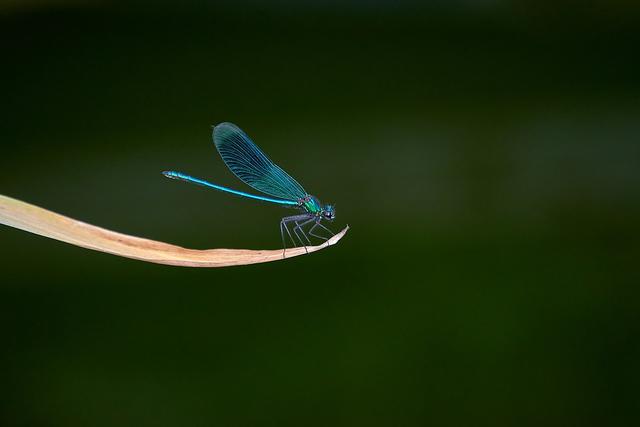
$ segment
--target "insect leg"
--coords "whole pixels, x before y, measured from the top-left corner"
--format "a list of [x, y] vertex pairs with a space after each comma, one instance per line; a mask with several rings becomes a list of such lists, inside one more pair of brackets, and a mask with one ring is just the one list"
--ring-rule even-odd
[[319, 226], [331, 234], [331, 236], [335, 236], [335, 234], [329, 229], [323, 225], [321, 223], [321, 218], [317, 223], [318, 227]]
[[301, 245], [302, 246], [306, 249], [304, 250], [307, 251], [306, 246], [306, 245], [298, 233], [297, 227], [294, 227], [293, 230], [294, 234], [297, 238]]
[[313, 230], [318, 226], [318, 222], [316, 222], [311, 228], [309, 231], [309, 233], [310, 235], [323, 240], [326, 241], [329, 239], [327, 238], [314, 233]]
[[283, 231], [283, 227], [287, 233], [292, 243], [292, 247], [295, 247], [296, 244], [286, 224], [288, 218], [282, 218], [282, 219], [280, 223], [280, 229], [283, 245], [283, 258], [285, 257], [286, 249], [286, 245], [284, 236]]
[[[302, 214], [300, 215], [295, 215], [287, 217], [282, 218], [281, 223], [281, 236], [282, 234], [282, 226], [286, 230], [288, 235], [291, 240], [294, 248], [297, 245], [291, 234], [287, 225], [290, 222], [295, 222], [305, 220], [309, 218], [309, 214]], [[294, 233], [300, 242], [301, 245], [306, 247], [304, 243], [294, 228]], [[286, 244], [283, 250], [283, 258], [286, 251]]]
[[286, 249], [286, 245], [284, 236], [284, 232], [283, 228], [284, 226], [284, 224], [281, 220], [280, 225], [280, 231], [282, 240], [283, 250], [283, 258], [285, 258]]
[[321, 224], [322, 218], [321, 216], [316, 222], [309, 232], [312, 236], [322, 239], [327, 242], [328, 238], [327, 237], [321, 236], [317, 234], [313, 233], [313, 231], [316, 227], [320, 227], [328, 232], [333, 236], [335, 235], [332, 231], [323, 225]]
[[[314, 218], [310, 218], [300, 224], [298, 221], [295, 221], [296, 227], [293, 228], [295, 234], [298, 235], [298, 229], [302, 235], [306, 240], [309, 245], [311, 245], [311, 241], [305, 233], [303, 228], [302, 227], [310, 222], [311, 222], [315, 219]], [[307, 247], [308, 246], [304, 245], [306, 253], [308, 253]]]

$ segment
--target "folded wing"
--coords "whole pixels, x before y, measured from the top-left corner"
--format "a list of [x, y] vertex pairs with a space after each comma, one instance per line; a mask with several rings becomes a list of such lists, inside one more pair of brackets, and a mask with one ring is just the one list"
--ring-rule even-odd
[[295, 201], [304, 198], [307, 194], [303, 187], [293, 178], [270, 160], [244, 132], [234, 124], [225, 122], [213, 127], [213, 139], [218, 151], [228, 168], [241, 180], [255, 189], [269, 195], [288, 200]]

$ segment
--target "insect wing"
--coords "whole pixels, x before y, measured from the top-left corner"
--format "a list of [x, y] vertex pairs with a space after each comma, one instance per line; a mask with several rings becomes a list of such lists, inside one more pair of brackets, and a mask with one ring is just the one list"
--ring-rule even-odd
[[305, 197], [307, 193], [301, 185], [293, 178], [278, 166], [272, 162], [242, 130], [232, 123], [222, 123], [214, 127], [213, 134], [214, 142], [219, 153], [227, 166], [240, 180], [259, 191], [272, 196], [288, 200], [297, 201]]

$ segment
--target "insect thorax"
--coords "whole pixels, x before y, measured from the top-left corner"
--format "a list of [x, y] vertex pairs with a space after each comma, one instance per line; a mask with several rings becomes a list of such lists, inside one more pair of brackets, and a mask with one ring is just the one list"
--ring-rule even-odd
[[319, 214], [322, 209], [320, 202], [316, 197], [311, 195], [308, 195], [298, 201], [299, 205], [306, 211], [313, 214]]

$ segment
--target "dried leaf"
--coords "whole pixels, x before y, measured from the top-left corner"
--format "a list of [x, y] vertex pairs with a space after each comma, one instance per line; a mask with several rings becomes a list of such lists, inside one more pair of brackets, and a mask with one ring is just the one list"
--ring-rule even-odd
[[[15, 199], [0, 195], [0, 223], [9, 226], [85, 248], [154, 263], [193, 267], [220, 267], [253, 264], [274, 261], [283, 259], [283, 250], [217, 249], [199, 250], [183, 248], [175, 245], [132, 236], [108, 230], [67, 217]], [[320, 246], [299, 247], [286, 250], [285, 259], [318, 251], [336, 243], [344, 236], [349, 227], [348, 226]]]

